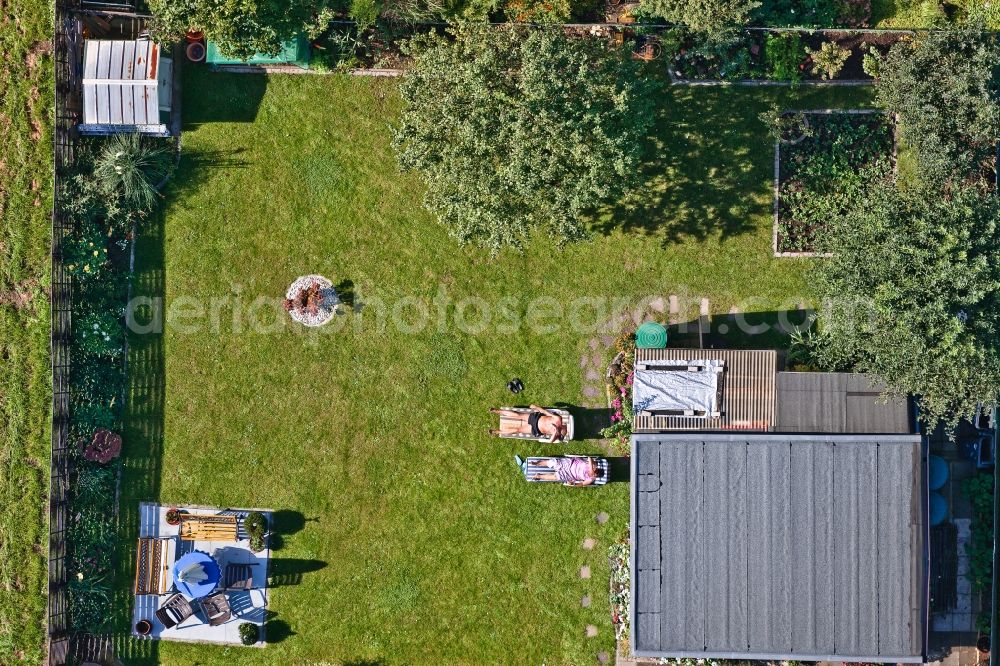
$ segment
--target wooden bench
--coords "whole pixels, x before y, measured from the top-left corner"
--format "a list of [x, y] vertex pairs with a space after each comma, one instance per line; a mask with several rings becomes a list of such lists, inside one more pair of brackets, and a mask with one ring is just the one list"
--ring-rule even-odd
[[180, 527], [180, 539], [187, 541], [238, 541], [238, 524], [237, 517], [233, 515], [201, 516], [194, 515], [183, 516]]
[[134, 591], [136, 595], [145, 595], [150, 594], [161, 595], [166, 593], [172, 585], [172, 581], [169, 570], [174, 561], [176, 552], [176, 541], [172, 538], [159, 538], [146, 537], [138, 539], [137, 560]]

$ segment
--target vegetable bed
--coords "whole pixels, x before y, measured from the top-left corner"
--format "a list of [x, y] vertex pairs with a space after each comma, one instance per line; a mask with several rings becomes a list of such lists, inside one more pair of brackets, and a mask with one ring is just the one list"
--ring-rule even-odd
[[849, 197], [872, 179], [888, 176], [893, 171], [895, 160], [894, 127], [891, 119], [881, 112], [865, 111], [835, 111], [803, 112], [805, 130], [797, 137], [776, 142], [775, 171], [775, 256], [817, 255], [823, 252], [823, 231], [830, 220], [842, 214]]

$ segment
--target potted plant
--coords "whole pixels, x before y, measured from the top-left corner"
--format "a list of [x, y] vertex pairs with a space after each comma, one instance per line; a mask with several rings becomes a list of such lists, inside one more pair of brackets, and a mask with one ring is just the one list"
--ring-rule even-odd
[[147, 636], [152, 630], [152, 624], [149, 620], [145, 619], [141, 619], [136, 623], [135, 628], [136, 633], [141, 636]]
[[243, 645], [250, 646], [256, 644], [259, 640], [259, 626], [253, 623], [248, 622], [244, 622], [239, 625], [239, 633], [241, 642]]
[[267, 520], [261, 512], [257, 511], [253, 511], [248, 514], [244, 520], [244, 527], [249, 537], [249, 547], [254, 552], [259, 552], [265, 549], [266, 543], [265, 538], [267, 534]]
[[178, 525], [181, 521], [181, 510], [175, 507], [172, 507], [167, 510], [165, 518], [168, 525], [174, 526]]

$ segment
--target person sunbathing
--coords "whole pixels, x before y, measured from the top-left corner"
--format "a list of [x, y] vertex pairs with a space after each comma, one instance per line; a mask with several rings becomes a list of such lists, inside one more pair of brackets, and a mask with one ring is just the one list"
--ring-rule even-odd
[[542, 459], [534, 464], [543, 467], [551, 468], [554, 472], [531, 475], [530, 480], [539, 481], [558, 481], [567, 486], [581, 487], [591, 485], [596, 481], [598, 474], [597, 465], [594, 458], [572, 457], [567, 458], [559, 457]]
[[490, 408], [489, 412], [500, 416], [500, 429], [490, 429], [489, 433], [496, 436], [515, 435], [529, 435], [535, 438], [545, 436], [549, 438], [550, 443], [565, 440], [569, 430], [559, 414], [539, 406], [533, 404], [529, 406], [530, 412], [523, 412], [507, 409]]

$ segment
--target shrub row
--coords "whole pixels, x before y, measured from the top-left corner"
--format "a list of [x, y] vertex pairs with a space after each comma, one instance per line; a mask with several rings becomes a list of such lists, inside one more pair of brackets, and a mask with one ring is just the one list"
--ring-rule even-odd
[[70, 484], [70, 522], [67, 540], [70, 624], [75, 631], [98, 632], [104, 629], [111, 615], [112, 559], [115, 543], [115, 501], [118, 468], [113, 464], [122, 450], [120, 430], [126, 378], [125, 373], [126, 332], [124, 319], [129, 277], [129, 255], [135, 227], [151, 213], [157, 201], [155, 185], [169, 170], [169, 154], [165, 146], [135, 135], [126, 134], [80, 142], [76, 162], [62, 178], [64, 184], [58, 203], [59, 213], [72, 223], [72, 231], [63, 243], [62, 264], [73, 279], [69, 446], [73, 463]]

